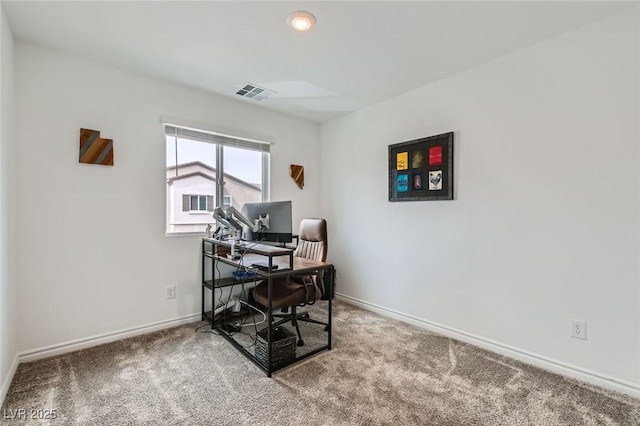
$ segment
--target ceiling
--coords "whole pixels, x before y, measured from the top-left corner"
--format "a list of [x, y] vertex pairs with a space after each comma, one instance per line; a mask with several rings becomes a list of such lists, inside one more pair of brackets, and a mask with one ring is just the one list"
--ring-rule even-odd
[[[539, 42], [553, 36], [633, 6], [630, 2], [535, 2], [325, 1], [232, 1], [166, 1], [58, 2], [2, 1], [3, 7], [15, 38], [58, 49], [93, 60], [187, 85], [316, 122], [321, 122], [392, 97]], [[287, 13], [299, 9], [309, 10], [317, 17], [317, 26], [307, 33], [296, 33], [287, 26]], [[247, 81], [275, 91], [270, 97], [260, 101], [243, 98], [235, 94]]]

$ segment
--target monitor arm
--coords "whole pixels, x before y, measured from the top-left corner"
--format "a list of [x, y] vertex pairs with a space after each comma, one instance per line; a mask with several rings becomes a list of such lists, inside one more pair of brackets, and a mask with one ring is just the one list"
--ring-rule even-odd
[[254, 232], [258, 232], [262, 230], [268, 230], [269, 228], [269, 214], [260, 214], [258, 219], [255, 220], [254, 228]]
[[223, 211], [221, 207], [216, 207], [213, 213], [213, 217], [216, 221], [229, 229], [234, 231], [241, 230], [241, 226], [231, 218]]
[[227, 220], [233, 221], [236, 225], [240, 227], [239, 229], [241, 230], [241, 226], [238, 221], [242, 223], [247, 226], [254, 231], [258, 231], [254, 228], [257, 226], [253, 223], [235, 208], [230, 206], [226, 210], [226, 216]]
[[258, 232], [262, 230], [269, 229], [269, 214], [262, 215], [253, 222], [233, 207], [227, 207], [226, 212], [220, 207], [216, 207], [213, 213], [213, 217], [216, 221], [234, 232], [242, 233], [242, 227], [241, 223], [247, 226], [255, 232]]
[[233, 231], [242, 232], [242, 224], [247, 226], [255, 232], [256, 232], [269, 227], [269, 217], [268, 216], [256, 219], [255, 223], [250, 220], [236, 209], [230, 206], [231, 207], [227, 207], [226, 212], [220, 207], [216, 207], [213, 213], [213, 217], [218, 223], [223, 225]]

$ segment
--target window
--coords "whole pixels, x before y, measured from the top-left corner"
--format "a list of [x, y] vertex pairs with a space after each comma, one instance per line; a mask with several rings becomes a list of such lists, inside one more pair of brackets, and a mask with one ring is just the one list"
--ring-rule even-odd
[[166, 149], [166, 234], [203, 233], [208, 224], [216, 225], [211, 214], [215, 208], [232, 206], [240, 211], [245, 203], [268, 201], [269, 144], [210, 132], [170, 125], [165, 125]]
[[214, 198], [213, 195], [203, 195], [183, 194], [183, 206], [182, 211], [201, 212], [212, 212], [214, 208], [213, 202]]

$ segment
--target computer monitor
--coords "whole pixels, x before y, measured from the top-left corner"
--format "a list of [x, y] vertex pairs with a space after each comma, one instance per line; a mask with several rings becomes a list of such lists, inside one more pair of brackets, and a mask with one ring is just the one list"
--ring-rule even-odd
[[242, 208], [242, 214], [252, 222], [260, 221], [261, 226], [259, 230], [252, 230], [244, 226], [244, 239], [251, 241], [262, 241], [288, 243], [292, 242], [292, 201], [275, 201], [273, 202], [251, 203], [245, 204]]

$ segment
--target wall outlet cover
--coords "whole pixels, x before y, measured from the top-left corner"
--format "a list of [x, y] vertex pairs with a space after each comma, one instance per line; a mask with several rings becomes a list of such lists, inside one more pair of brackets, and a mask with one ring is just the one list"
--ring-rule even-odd
[[176, 296], [176, 286], [174, 285], [172, 286], [168, 286], [166, 289], [166, 298], [169, 299], [174, 299]]
[[587, 323], [583, 321], [575, 320], [571, 320], [571, 329], [570, 336], [578, 339], [587, 340]]

